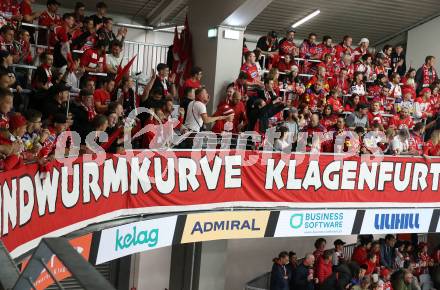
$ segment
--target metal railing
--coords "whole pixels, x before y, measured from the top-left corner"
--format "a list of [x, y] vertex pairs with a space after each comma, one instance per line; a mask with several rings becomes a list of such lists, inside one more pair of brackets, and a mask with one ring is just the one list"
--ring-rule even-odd
[[128, 61], [135, 56], [137, 56], [131, 68], [131, 75], [136, 75], [140, 74], [147, 79], [151, 77], [151, 69], [156, 69], [156, 66], [160, 63], [167, 63], [167, 56], [169, 47], [165, 45], [152, 44], [130, 41], [125, 41], [123, 53], [124, 53], [124, 58]]

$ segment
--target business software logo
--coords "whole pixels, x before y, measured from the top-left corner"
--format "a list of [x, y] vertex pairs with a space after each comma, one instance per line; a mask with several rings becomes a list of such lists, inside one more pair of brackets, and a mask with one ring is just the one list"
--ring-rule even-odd
[[302, 227], [304, 222], [304, 214], [300, 213], [302, 214], [292, 214], [290, 220], [290, 227], [294, 229], [298, 229]]

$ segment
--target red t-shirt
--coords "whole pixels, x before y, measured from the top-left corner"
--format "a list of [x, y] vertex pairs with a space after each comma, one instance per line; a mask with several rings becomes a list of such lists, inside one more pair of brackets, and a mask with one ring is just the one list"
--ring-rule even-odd
[[81, 57], [80, 61], [80, 65], [84, 67], [95, 68], [96, 68], [100, 65], [102, 65], [105, 69], [105, 62], [106, 64], [105, 55], [104, 53], [102, 56], [98, 56], [98, 52], [94, 49], [89, 49], [85, 51]]
[[32, 8], [30, 4], [26, 3], [26, 1], [22, 1], [20, 5], [20, 11], [22, 15], [31, 15], [32, 13]]
[[400, 116], [394, 116], [390, 121], [390, 127], [395, 127], [393, 128], [399, 129], [406, 128], [411, 129], [414, 125], [412, 118], [408, 116], [407, 118], [403, 119], [400, 118]]
[[110, 102], [111, 98], [110, 93], [103, 89], [96, 89], [93, 96], [94, 98], [94, 102], [100, 102], [102, 106], [103, 105], [108, 105]]
[[327, 104], [332, 106], [335, 113], [337, 113], [343, 110], [343, 106], [339, 98], [335, 99], [332, 97], [327, 100]]
[[60, 16], [56, 14], [55, 15], [51, 15], [47, 12], [49, 11], [45, 11], [40, 15], [38, 23], [40, 25], [49, 27], [53, 25], [61, 25], [62, 23], [61, 17]]
[[374, 123], [383, 124], [383, 117], [380, 112], [368, 112], [368, 118], [369, 124], [371, 127]]
[[[234, 118], [232, 122], [233, 123], [233, 127], [231, 131], [233, 133], [238, 133], [238, 125], [242, 122], [246, 122], [247, 118], [246, 117], [246, 111], [244, 103], [240, 102], [235, 105], [229, 104], [225, 102], [220, 103], [214, 116], [226, 116], [234, 113]], [[220, 133], [224, 131], [224, 125], [226, 122], [226, 120], [218, 120], [213, 127], [212, 131], [216, 133]]]
[[197, 89], [201, 87], [201, 84], [199, 80], [195, 80], [194, 82], [191, 78], [188, 78], [185, 82], [183, 87], [185, 88], [183, 89], [190, 88]]
[[428, 142], [427, 141], [423, 147], [423, 154], [430, 156], [440, 156], [440, 144], [434, 145], [430, 139]]

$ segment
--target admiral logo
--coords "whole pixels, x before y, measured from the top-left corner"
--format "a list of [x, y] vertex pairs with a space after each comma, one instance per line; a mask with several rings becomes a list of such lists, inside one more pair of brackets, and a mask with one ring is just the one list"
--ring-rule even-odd
[[267, 211], [248, 211], [244, 212], [218, 212], [202, 214], [194, 214], [188, 215], [182, 237], [182, 243], [187, 243], [191, 242], [212, 240], [225, 239], [256, 238], [264, 237], [268, 219], [270, 213]]
[[216, 231], [225, 231], [232, 230], [230, 231], [236, 230], [241, 231], [245, 230], [256, 231], [262, 230], [256, 225], [256, 219], [252, 219], [250, 220], [246, 220], [242, 221], [238, 220], [231, 220], [211, 222], [207, 222], [203, 223], [197, 222], [194, 225], [191, 235], [193, 235], [196, 231], [202, 234], [207, 232]]

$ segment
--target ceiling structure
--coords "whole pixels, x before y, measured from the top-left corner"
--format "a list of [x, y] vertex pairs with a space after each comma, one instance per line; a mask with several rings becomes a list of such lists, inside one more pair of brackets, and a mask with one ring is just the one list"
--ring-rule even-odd
[[[297, 36], [304, 39], [310, 31], [318, 34], [318, 38], [328, 34], [338, 41], [346, 34], [352, 35], [355, 42], [364, 37], [368, 37], [372, 43], [376, 43], [425, 19], [440, 15], [440, 9], [438, 5], [438, 0], [394, 0], [388, 1], [377, 0], [274, 0], [263, 12], [249, 24], [246, 31], [263, 35], [272, 29], [282, 34], [292, 24], [315, 10], [320, 8], [321, 14], [297, 28]], [[174, 24], [183, 25], [187, 9], [187, 0], [112, 0], [108, 2], [110, 13], [128, 15], [134, 20], [141, 21], [153, 26]], [[96, 4], [99, 0], [84, 1], [89, 11], [93, 11]], [[73, 8], [75, 0], [63, 1], [63, 6]]]

